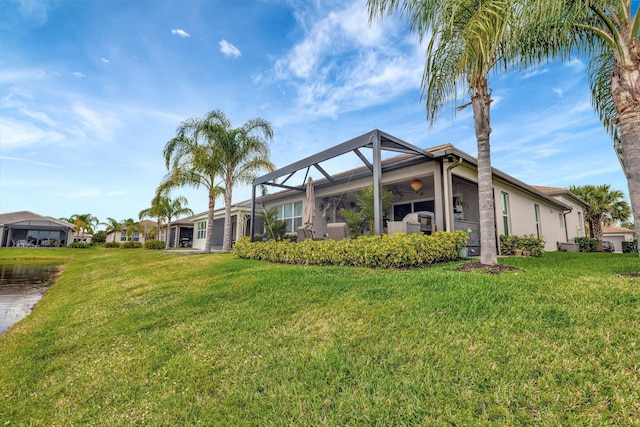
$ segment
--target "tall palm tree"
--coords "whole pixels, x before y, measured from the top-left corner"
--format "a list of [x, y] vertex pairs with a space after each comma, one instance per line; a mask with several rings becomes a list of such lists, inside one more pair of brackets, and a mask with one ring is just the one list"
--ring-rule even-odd
[[516, 0], [368, 0], [370, 20], [379, 15], [390, 14], [398, 12], [408, 18], [411, 30], [417, 33], [421, 40], [430, 36], [426, 50], [426, 63], [422, 81], [423, 97], [425, 101], [428, 122], [432, 126], [443, 107], [468, 92], [470, 101], [458, 109], [472, 105], [478, 152], [478, 188], [480, 216], [481, 248], [481, 264], [497, 264], [497, 249], [495, 233], [495, 216], [492, 183], [492, 172], [490, 156], [490, 117], [491, 93], [488, 82], [489, 73], [509, 69], [515, 64], [519, 29]]
[[[592, 103], [605, 127], [613, 139], [615, 148], [620, 157], [627, 180], [630, 199], [634, 218], [640, 218], [640, 42], [639, 33], [640, 25], [639, 2], [630, 0], [541, 0], [530, 5], [541, 8], [535, 14], [542, 17], [529, 28], [536, 28], [541, 35], [532, 39], [544, 42], [542, 47], [545, 52], [567, 57], [578, 52], [590, 57], [588, 71]], [[635, 233], [640, 236], [640, 221], [635, 221]]]
[[585, 213], [585, 220], [588, 222], [591, 236], [601, 242], [602, 238], [602, 225], [609, 225], [619, 221], [625, 221], [629, 218], [631, 211], [629, 205], [624, 198], [623, 192], [618, 190], [612, 190], [609, 184], [597, 185], [571, 186], [568, 190], [590, 204]]
[[163, 153], [169, 173], [164, 177], [158, 188], [158, 193], [162, 193], [178, 187], [189, 186], [196, 188], [203, 187], [207, 189], [208, 195], [208, 214], [204, 252], [211, 252], [211, 237], [213, 233], [215, 202], [216, 198], [220, 196], [224, 190], [220, 184], [219, 177], [222, 170], [218, 150], [216, 146], [216, 130], [206, 118], [193, 118], [183, 121], [178, 128], [175, 136], [165, 146]]
[[110, 217], [108, 217], [106, 223], [103, 223], [106, 227], [107, 234], [113, 232], [113, 240], [115, 243], [116, 233], [116, 232], [122, 228], [123, 226], [123, 222]]
[[268, 121], [258, 118], [251, 119], [238, 128], [233, 128], [231, 123], [225, 114], [219, 110], [209, 112], [205, 119], [211, 132], [215, 137], [215, 144], [224, 184], [225, 216], [222, 251], [229, 251], [231, 246], [231, 208], [233, 188], [236, 183], [251, 183], [256, 177], [258, 172], [263, 170], [272, 171], [276, 169], [269, 157], [269, 143], [273, 138], [273, 129]]

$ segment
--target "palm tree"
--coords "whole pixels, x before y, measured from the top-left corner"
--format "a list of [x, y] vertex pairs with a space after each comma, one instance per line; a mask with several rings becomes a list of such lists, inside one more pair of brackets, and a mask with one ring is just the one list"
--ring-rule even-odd
[[94, 232], [94, 227], [100, 223], [97, 218], [90, 214], [74, 214], [69, 219], [63, 219], [67, 222], [74, 224], [76, 233], [81, 233], [82, 239], [84, 242], [84, 236], [85, 232], [91, 234]]
[[478, 152], [478, 188], [480, 216], [481, 248], [481, 264], [497, 264], [495, 221], [490, 153], [490, 118], [491, 92], [488, 83], [489, 72], [508, 69], [513, 66], [517, 58], [518, 31], [521, 26], [516, 22], [517, 0], [443, 0], [439, 1], [393, 0], [368, 0], [370, 20], [379, 15], [397, 12], [408, 17], [411, 30], [417, 33], [421, 39], [431, 37], [427, 45], [425, 68], [422, 81], [423, 97], [426, 101], [427, 120], [432, 127], [440, 110], [452, 100], [468, 92], [471, 101], [458, 109], [472, 105]]
[[124, 220], [122, 224], [126, 231], [125, 230], [127, 241], [131, 241], [133, 233], [140, 230], [140, 223], [131, 218], [127, 218], [129, 219]]
[[115, 242], [116, 235], [116, 231], [120, 230], [123, 226], [123, 222], [110, 217], [108, 217], [106, 223], [103, 223], [106, 227], [107, 234], [113, 232], [113, 241]]
[[588, 222], [591, 236], [601, 242], [602, 238], [602, 225], [611, 225], [615, 222], [621, 221], [625, 221], [629, 218], [631, 211], [629, 205], [624, 199], [624, 194], [618, 190], [612, 190], [608, 184], [598, 185], [570, 186], [569, 191], [576, 195], [589, 204], [585, 212], [585, 220]]
[[[169, 197], [165, 197], [165, 212], [167, 220], [167, 234], [166, 232], [167, 239], [166, 244], [166, 248], [170, 248], [170, 235], [172, 223], [172, 218], [176, 218], [182, 215], [193, 215], [193, 211], [189, 208], [185, 206], [188, 204], [186, 197], [180, 196], [174, 199], [170, 199]], [[175, 235], [174, 246], [177, 245], [179, 236]]]
[[[360, 211], [363, 221], [368, 222], [370, 232], [373, 233], [374, 227], [375, 202], [374, 201], [374, 187], [372, 185], [363, 189], [354, 196], [360, 205]], [[392, 205], [393, 201], [393, 195], [390, 191], [382, 190], [381, 197], [382, 209], [384, 211]]]
[[[577, 51], [591, 56], [588, 71], [593, 105], [605, 127], [613, 139], [615, 148], [620, 157], [627, 180], [630, 199], [634, 218], [640, 218], [640, 41], [639, 37], [640, 19], [638, 2], [632, 7], [632, 0], [539, 0], [540, 13], [547, 13], [530, 28], [538, 28], [542, 36], [532, 38], [543, 41], [543, 50], [554, 55], [571, 56]], [[635, 233], [640, 236], [640, 221], [635, 221]], [[540, 22], [548, 25], [540, 26]]]
[[192, 118], [182, 122], [178, 128], [175, 136], [165, 146], [163, 153], [169, 173], [163, 179], [158, 189], [158, 193], [162, 193], [174, 188], [186, 186], [197, 188], [204, 186], [208, 192], [208, 214], [204, 252], [211, 252], [211, 237], [213, 233], [215, 202], [216, 198], [220, 196], [224, 190], [221, 186], [218, 177], [222, 170], [216, 143], [216, 130], [206, 118]]
[[151, 206], [147, 208], [140, 211], [138, 215], [139, 220], [143, 220], [145, 218], [156, 218], [156, 233], [158, 233], [161, 228], [163, 220], [166, 218], [165, 210], [163, 204], [164, 200], [162, 194], [157, 193], [154, 197], [151, 202]]
[[229, 251], [231, 246], [231, 209], [233, 188], [236, 183], [250, 184], [256, 177], [258, 172], [263, 170], [272, 171], [276, 169], [269, 157], [269, 143], [273, 138], [273, 129], [268, 121], [258, 118], [251, 119], [238, 128], [233, 128], [231, 123], [223, 112], [219, 110], [209, 112], [205, 120], [215, 136], [215, 144], [217, 151], [217, 157], [221, 168], [220, 172], [224, 180], [225, 217], [222, 250]]

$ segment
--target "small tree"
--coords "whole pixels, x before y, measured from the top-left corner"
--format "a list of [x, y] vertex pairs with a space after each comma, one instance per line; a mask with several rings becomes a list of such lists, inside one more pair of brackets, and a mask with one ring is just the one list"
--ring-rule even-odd
[[285, 221], [278, 218], [277, 211], [276, 207], [272, 207], [264, 210], [261, 214], [261, 219], [263, 220], [265, 229], [265, 234], [269, 237], [275, 240], [282, 240], [286, 233], [287, 225]]
[[[360, 205], [360, 213], [363, 221], [368, 223], [369, 229], [370, 231], [374, 229], [375, 202], [374, 201], [374, 187], [372, 185], [363, 189], [354, 196]], [[382, 209], [384, 211], [390, 207], [393, 202], [393, 194], [389, 191], [384, 190], [381, 194]]]

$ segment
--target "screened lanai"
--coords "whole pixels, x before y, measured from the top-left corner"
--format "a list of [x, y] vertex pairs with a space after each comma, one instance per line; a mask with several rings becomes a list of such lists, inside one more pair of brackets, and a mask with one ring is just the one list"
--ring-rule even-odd
[[407, 160], [418, 159], [422, 161], [433, 158], [432, 154], [382, 131], [376, 129], [325, 150], [255, 179], [252, 186], [251, 221], [251, 237], [255, 236], [256, 193], [256, 188], [260, 186], [271, 186], [290, 190], [305, 191], [305, 183], [312, 167], [319, 172], [326, 180], [329, 185], [334, 184], [336, 180], [335, 176], [328, 173], [323, 167], [323, 163], [348, 153], [353, 153], [361, 160], [365, 167], [358, 173], [372, 176], [372, 180], [374, 192], [374, 205], [378, 207], [374, 212], [374, 234], [381, 234], [383, 229], [383, 220], [381, 194], [382, 190], [382, 155], [384, 151], [400, 153], [410, 155]]

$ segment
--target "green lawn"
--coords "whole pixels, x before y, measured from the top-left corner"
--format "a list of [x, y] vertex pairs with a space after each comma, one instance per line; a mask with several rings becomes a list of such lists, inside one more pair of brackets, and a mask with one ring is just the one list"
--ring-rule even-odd
[[495, 275], [454, 271], [458, 262], [405, 271], [277, 265], [236, 259], [231, 255], [198, 255], [140, 250], [2, 249], [0, 257], [69, 257], [62, 277], [30, 316], [0, 336], [0, 425], [306, 425], [546, 425], [640, 425], [640, 279], [623, 274], [639, 270], [638, 255], [550, 253], [541, 258], [504, 258], [499, 261], [522, 270]]

